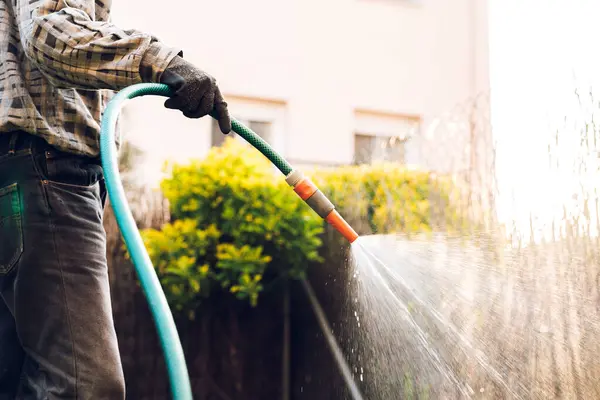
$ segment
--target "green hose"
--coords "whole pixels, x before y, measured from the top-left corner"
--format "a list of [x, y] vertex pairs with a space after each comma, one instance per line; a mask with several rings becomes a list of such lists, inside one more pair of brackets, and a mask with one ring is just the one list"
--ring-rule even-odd
[[[169, 97], [172, 92], [168, 86], [160, 84], [137, 84], [122, 90], [113, 98], [106, 108], [101, 124], [100, 149], [108, 195], [114, 211], [117, 222], [133, 262], [152, 313], [166, 360], [171, 388], [172, 398], [176, 400], [192, 400], [192, 392], [184, 354], [174, 320], [163, 290], [129, 207], [119, 174], [117, 152], [115, 140], [115, 128], [121, 107], [126, 100], [146, 95], [157, 95]], [[286, 177], [293, 171], [292, 166], [272, 149], [261, 137], [235, 119], [232, 119], [232, 130], [239, 135], [271, 161]], [[348, 384], [354, 399], [358, 400], [362, 398], [356, 385], [352, 380], [347, 366], [331, 334], [328, 342], [336, 358], [338, 365]], [[329, 329], [319, 308], [316, 311], [325, 333]], [[338, 214], [338, 224], [343, 222], [351, 232], [356, 233]], [[344, 235], [343, 229], [336, 227]], [[316, 302], [316, 297], [310, 301]]]
[[171, 386], [172, 397], [176, 400], [193, 400], [192, 392], [184, 354], [174, 320], [165, 295], [163, 291], [128, 204], [119, 174], [117, 152], [115, 141], [115, 127], [122, 104], [127, 100], [132, 98], [151, 94], [155, 95], [170, 96], [170, 91], [167, 86], [155, 84], [140, 84], [131, 86], [121, 91], [109, 102], [103, 117], [101, 127], [100, 145], [101, 155], [108, 195], [119, 227], [135, 267], [155, 322], [166, 362]]
[[268, 159], [286, 176], [293, 170], [292, 166], [272, 149], [269, 144], [264, 141], [261, 137], [239, 122], [234, 119], [232, 121], [232, 130], [239, 135], [263, 154]]
[[[146, 95], [158, 95], [168, 97], [172, 94], [168, 86], [160, 84], [137, 84], [122, 90], [110, 101], [103, 115], [100, 142], [101, 156], [109, 198], [113, 208], [117, 222], [135, 267], [154, 319], [165, 357], [171, 386], [172, 397], [176, 400], [192, 400], [192, 393], [185, 358], [174, 320], [165, 296], [128, 204], [119, 174], [117, 152], [115, 141], [115, 129], [120, 110], [126, 100]], [[247, 141], [264, 155], [286, 176], [292, 171], [291, 165], [275, 152], [262, 138], [239, 122], [232, 119], [232, 130]]]

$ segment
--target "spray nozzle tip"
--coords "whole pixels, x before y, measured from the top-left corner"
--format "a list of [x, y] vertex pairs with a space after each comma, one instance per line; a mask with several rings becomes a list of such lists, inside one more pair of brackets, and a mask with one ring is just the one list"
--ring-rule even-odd
[[359, 236], [353, 228], [343, 218], [336, 210], [334, 210], [324, 219], [343, 235], [351, 244], [356, 241]]

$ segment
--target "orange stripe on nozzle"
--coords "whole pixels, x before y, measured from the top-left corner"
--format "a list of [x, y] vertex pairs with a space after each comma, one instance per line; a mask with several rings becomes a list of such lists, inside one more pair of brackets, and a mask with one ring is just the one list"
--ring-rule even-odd
[[324, 219], [338, 231], [352, 244], [359, 236], [355, 231], [343, 218], [335, 209]]
[[313, 195], [318, 189], [314, 183], [308, 178], [303, 178], [294, 186], [293, 190], [299, 195], [301, 199], [305, 201]]

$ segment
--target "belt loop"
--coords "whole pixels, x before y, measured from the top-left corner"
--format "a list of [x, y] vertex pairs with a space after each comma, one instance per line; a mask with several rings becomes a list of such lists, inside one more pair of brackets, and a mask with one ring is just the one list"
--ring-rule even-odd
[[25, 135], [24, 142], [24, 149], [29, 150], [32, 152], [34, 152], [34, 144], [35, 144], [33, 135], [27, 134], [29, 135]]
[[13, 132], [15, 133], [12, 133], [10, 138], [9, 141], [9, 149], [8, 153], [10, 154], [14, 154], [15, 152], [16, 144], [18, 137], [19, 134], [17, 132]]

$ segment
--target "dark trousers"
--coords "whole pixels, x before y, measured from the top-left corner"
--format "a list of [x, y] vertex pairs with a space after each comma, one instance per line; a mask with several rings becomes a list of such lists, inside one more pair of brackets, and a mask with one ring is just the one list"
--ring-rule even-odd
[[43, 141], [23, 133], [0, 134], [0, 399], [125, 399], [124, 380], [112, 315], [106, 256], [106, 238], [102, 222], [105, 193], [100, 161], [65, 154], [53, 150]]

